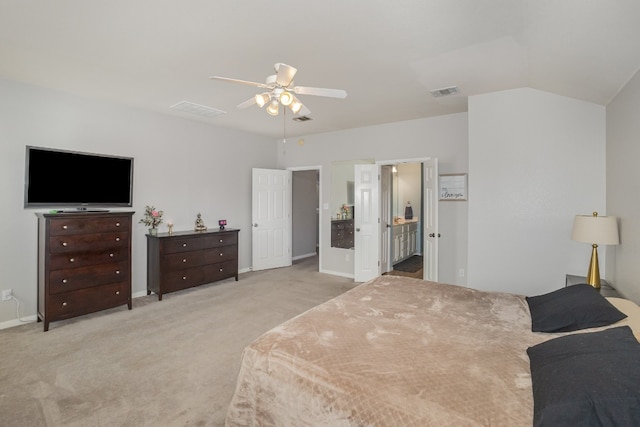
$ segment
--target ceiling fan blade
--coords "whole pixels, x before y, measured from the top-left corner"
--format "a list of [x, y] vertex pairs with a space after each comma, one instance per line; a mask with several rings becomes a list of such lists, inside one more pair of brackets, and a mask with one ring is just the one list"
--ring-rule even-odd
[[292, 89], [294, 93], [304, 95], [311, 95], [345, 99], [347, 95], [346, 90], [309, 87], [296, 86]]
[[251, 106], [256, 104], [256, 100], [255, 96], [252, 96], [252, 97], [245, 101], [237, 105], [237, 108], [241, 109], [250, 107]]
[[311, 114], [311, 111], [303, 104], [301, 108], [297, 114], [295, 115], [298, 116], [307, 116]]
[[263, 83], [259, 83], [250, 81], [235, 79], [223, 77], [215, 76], [210, 76], [209, 78], [214, 80], [218, 80], [232, 83], [236, 83], [246, 85], [262, 88], [273, 89], [272, 85], [268, 85]]
[[297, 69], [293, 67], [286, 64], [280, 63], [275, 63], [274, 67], [277, 73], [276, 82], [279, 86], [286, 87], [290, 85], [297, 71]]

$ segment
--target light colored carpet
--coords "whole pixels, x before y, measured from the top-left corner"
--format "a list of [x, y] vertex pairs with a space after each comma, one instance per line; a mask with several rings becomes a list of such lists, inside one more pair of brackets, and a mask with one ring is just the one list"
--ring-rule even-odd
[[131, 312], [124, 307], [51, 324], [50, 331], [43, 332], [42, 323], [32, 323], [0, 331], [0, 426], [221, 426], [234, 390], [242, 349], [261, 334], [286, 320], [355, 286], [352, 280], [317, 272], [317, 257], [295, 262], [293, 267], [241, 274], [238, 282], [232, 279], [163, 296], [162, 302], [154, 295], [134, 299]]

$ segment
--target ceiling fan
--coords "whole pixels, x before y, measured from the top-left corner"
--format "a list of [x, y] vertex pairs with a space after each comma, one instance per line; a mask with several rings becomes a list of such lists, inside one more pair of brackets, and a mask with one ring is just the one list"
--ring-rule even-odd
[[211, 76], [210, 79], [242, 84], [256, 87], [267, 90], [239, 104], [237, 108], [246, 108], [255, 104], [261, 108], [267, 104], [266, 112], [273, 116], [277, 116], [279, 112], [279, 106], [289, 107], [294, 114], [307, 115], [311, 113], [294, 94], [320, 96], [344, 99], [347, 95], [346, 90], [298, 86], [295, 86], [293, 79], [298, 69], [283, 63], [275, 63], [274, 67], [276, 74], [268, 76], [265, 83], [260, 83], [217, 76]]

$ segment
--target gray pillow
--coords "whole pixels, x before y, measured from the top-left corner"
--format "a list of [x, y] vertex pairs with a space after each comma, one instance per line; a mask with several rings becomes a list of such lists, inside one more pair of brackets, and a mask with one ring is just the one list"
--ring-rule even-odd
[[583, 427], [608, 426], [635, 427], [640, 426], [640, 345], [627, 325], [598, 332], [573, 334], [550, 340], [527, 349], [530, 361], [534, 401], [534, 426], [578, 426]]
[[547, 294], [526, 298], [531, 314], [533, 332], [566, 332], [609, 325], [628, 317], [616, 308], [600, 294], [598, 290], [587, 284], [579, 284], [562, 288]]

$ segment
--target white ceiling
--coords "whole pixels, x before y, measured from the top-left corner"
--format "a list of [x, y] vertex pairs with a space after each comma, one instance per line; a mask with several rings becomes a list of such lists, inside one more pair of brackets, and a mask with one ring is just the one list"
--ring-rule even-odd
[[[296, 85], [345, 89], [349, 96], [344, 100], [301, 95], [301, 99], [312, 112], [312, 121], [301, 123], [286, 119], [286, 136], [296, 136], [467, 111], [466, 96], [526, 86], [604, 105], [608, 103], [640, 67], [640, 0], [317, 0], [121, 0], [99, 1], [75, 0], [0, 0], [0, 76], [73, 93], [278, 138], [282, 138], [285, 125], [282, 115], [275, 119], [256, 107], [238, 110], [235, 106], [260, 91], [256, 88], [209, 80], [210, 74], [260, 82], [273, 72], [273, 63], [282, 62], [297, 67]], [[210, 119], [171, 110], [169, 106], [185, 100], [228, 112]], [[433, 98], [428, 91], [457, 84], [462, 94], [440, 99]]]

